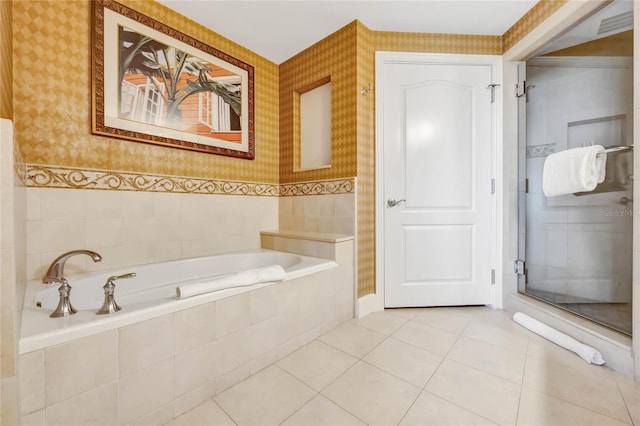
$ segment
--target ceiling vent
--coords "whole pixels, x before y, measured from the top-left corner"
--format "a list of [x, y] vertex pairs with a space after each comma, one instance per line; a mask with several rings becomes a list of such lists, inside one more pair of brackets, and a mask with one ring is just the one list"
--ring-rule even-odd
[[623, 30], [633, 28], [633, 10], [610, 17], [606, 18], [602, 20], [598, 29], [597, 34], [600, 35], [608, 33], [615, 31], [619, 32]]

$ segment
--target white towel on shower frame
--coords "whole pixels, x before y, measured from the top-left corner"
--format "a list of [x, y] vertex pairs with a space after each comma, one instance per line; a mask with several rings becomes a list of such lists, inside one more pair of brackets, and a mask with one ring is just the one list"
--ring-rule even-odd
[[549, 155], [545, 161], [543, 169], [543, 192], [547, 197], [582, 192], [593, 191], [599, 183], [604, 181], [606, 174], [606, 155], [601, 144], [586, 147], [570, 149]]

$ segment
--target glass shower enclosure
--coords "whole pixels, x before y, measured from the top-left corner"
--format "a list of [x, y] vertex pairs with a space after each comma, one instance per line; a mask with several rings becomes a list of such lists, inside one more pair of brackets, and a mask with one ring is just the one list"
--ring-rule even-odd
[[[518, 291], [631, 336], [632, 316], [633, 190], [633, 109], [632, 2], [617, 0], [545, 47], [521, 67], [519, 160], [520, 182], [519, 216], [520, 228], [519, 257], [522, 263], [516, 262], [516, 268], [521, 268]], [[547, 156], [555, 152], [591, 145], [601, 145], [609, 150], [606, 162], [606, 179], [592, 191], [548, 197], [542, 191], [543, 166]]]

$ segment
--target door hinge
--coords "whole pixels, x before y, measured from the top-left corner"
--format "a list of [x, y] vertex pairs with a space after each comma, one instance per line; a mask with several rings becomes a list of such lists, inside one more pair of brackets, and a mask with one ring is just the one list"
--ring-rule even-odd
[[518, 275], [524, 275], [526, 274], [525, 265], [525, 261], [521, 260], [515, 260], [514, 263], [514, 273], [516, 273]]
[[522, 84], [516, 83], [515, 86], [515, 93], [516, 97], [520, 98], [526, 94], [526, 81], [523, 81]]
[[525, 193], [529, 193], [529, 180], [527, 177], [525, 180]]
[[492, 178], [491, 181], [491, 194], [495, 194], [496, 190], [496, 182], [495, 178]]
[[499, 87], [500, 85], [501, 84], [497, 84], [493, 83], [494, 84], [490, 84], [486, 87], [489, 88], [491, 91], [491, 103], [494, 103], [495, 101], [495, 93], [496, 87]]
[[496, 273], [495, 269], [491, 269], [491, 283], [493, 286], [496, 282]]

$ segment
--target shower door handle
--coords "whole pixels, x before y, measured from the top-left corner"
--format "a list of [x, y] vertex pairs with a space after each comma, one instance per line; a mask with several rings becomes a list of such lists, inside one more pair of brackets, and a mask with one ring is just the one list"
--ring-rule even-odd
[[397, 200], [393, 198], [391, 198], [387, 200], [387, 206], [390, 207], [394, 207], [396, 206], [402, 202], [406, 202], [406, 200], [405, 199]]

